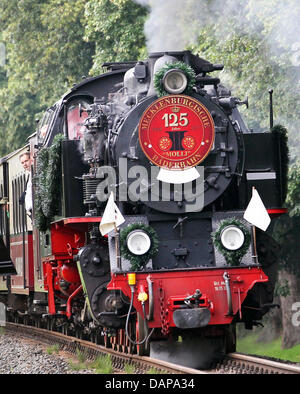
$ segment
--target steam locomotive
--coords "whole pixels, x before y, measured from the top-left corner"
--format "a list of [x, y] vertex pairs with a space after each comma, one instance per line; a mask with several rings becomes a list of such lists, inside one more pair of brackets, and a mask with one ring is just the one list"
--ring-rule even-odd
[[[251, 225], [243, 217], [255, 186], [272, 218], [282, 214], [286, 185], [286, 136], [276, 131], [256, 132], [247, 128], [238, 109], [249, 102], [239, 100], [210, 73], [223, 69], [223, 65], [211, 63], [188, 51], [178, 52], [152, 53], [145, 61], [103, 64], [106, 72], [96, 77], [85, 77], [48, 110], [25, 146], [0, 160], [1, 224], [0, 301], [6, 304], [7, 319], [14, 321], [23, 321], [83, 337], [124, 352], [133, 352], [201, 368], [206, 367], [220, 354], [236, 350], [236, 323], [242, 322], [251, 330], [272, 307], [277, 268], [277, 245], [268, 234]], [[17, 158], [24, 152], [30, 152], [32, 158], [33, 216], [29, 217], [18, 200], [25, 188], [26, 176]], [[112, 213], [109, 220], [103, 223], [105, 213], [110, 208]], [[103, 224], [111, 226], [109, 231], [100, 231]]]

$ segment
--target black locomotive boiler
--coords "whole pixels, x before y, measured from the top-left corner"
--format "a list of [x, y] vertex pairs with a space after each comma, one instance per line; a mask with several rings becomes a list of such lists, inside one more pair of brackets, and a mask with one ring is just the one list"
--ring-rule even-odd
[[[247, 128], [238, 109], [244, 102], [236, 98], [210, 73], [224, 68], [219, 64], [213, 64], [188, 51], [150, 54], [145, 61], [103, 64], [108, 71], [97, 77], [85, 78], [48, 109], [28, 145], [2, 159], [0, 183], [2, 196], [1, 214], [3, 249], [6, 253], [0, 266], [2, 276], [0, 282], [1, 298], [6, 304], [9, 319], [26, 319], [32, 323], [90, 338], [118, 350], [167, 359], [190, 366], [206, 367], [218, 354], [235, 350], [235, 324], [241, 322], [251, 329], [272, 306], [277, 267], [277, 247], [272, 238], [243, 218], [255, 186], [271, 218], [284, 213], [283, 205], [286, 185], [286, 136], [278, 131], [254, 132]], [[29, 151], [34, 161], [32, 168], [34, 205], [32, 223], [16, 202], [24, 185], [24, 175], [16, 159], [22, 151]]]

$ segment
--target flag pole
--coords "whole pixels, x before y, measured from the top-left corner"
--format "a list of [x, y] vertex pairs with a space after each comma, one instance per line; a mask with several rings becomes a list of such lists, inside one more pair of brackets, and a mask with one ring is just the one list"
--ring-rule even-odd
[[[253, 243], [253, 249], [254, 255], [252, 256], [254, 260], [255, 263], [258, 264], [257, 248], [256, 241], [256, 229], [255, 225], [252, 225], [252, 229]], [[254, 185], [252, 188], [252, 195], [253, 197], [253, 193], [255, 189]]]
[[114, 221], [115, 238], [115, 242], [116, 258], [117, 268], [121, 271], [122, 269], [120, 253], [119, 242], [119, 232], [115, 222]]
[[120, 253], [120, 241], [118, 225], [119, 226], [126, 221], [125, 220], [118, 207], [114, 201], [114, 195], [112, 190], [102, 216], [99, 228], [100, 231], [103, 236], [115, 230], [115, 235], [111, 234], [112, 238], [115, 237], [115, 245], [116, 261], [117, 269], [122, 270], [122, 267]]

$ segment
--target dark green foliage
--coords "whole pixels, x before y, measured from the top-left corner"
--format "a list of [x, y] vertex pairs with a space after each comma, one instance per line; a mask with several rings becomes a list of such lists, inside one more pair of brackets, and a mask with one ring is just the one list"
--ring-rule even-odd
[[299, 276], [300, 276], [300, 265], [299, 263], [300, 247], [299, 239], [300, 241], [300, 164], [297, 162], [290, 166], [288, 173], [288, 189], [286, 201], [286, 206], [288, 210], [288, 214], [282, 216], [276, 220], [273, 230], [273, 236], [281, 246], [280, 254], [281, 260], [281, 264], [286, 270]]
[[288, 172], [288, 191], [286, 201], [286, 205], [289, 211], [289, 216], [292, 217], [296, 216], [300, 217], [300, 163], [296, 162], [291, 165]]
[[82, 75], [87, 75], [92, 65], [92, 56], [94, 52], [94, 43], [88, 43], [82, 40], [84, 33], [84, 11], [87, 0], [73, 0], [66, 2], [59, 0], [0, 0], [1, 38], [6, 48], [6, 62], [4, 70], [7, 76], [2, 85], [0, 80], [0, 136], [1, 140], [0, 155], [4, 155], [21, 146], [26, 142], [26, 138], [36, 130], [35, 118], [39, 118], [44, 110], [51, 105], [75, 82], [80, 81]]
[[283, 268], [289, 272], [300, 276], [300, 266], [299, 262], [300, 248], [300, 216], [295, 216], [283, 215], [276, 221], [273, 232], [273, 236], [280, 245], [281, 268]]
[[[125, 228], [121, 230], [120, 235], [121, 253], [122, 257], [123, 257], [131, 262], [131, 270], [135, 271], [138, 270], [148, 263], [148, 261], [157, 255], [158, 251], [158, 247], [159, 243], [157, 234], [155, 230], [151, 227], [143, 224], [138, 223], [134, 223], [129, 225]], [[143, 255], [139, 255], [132, 254], [130, 250], [128, 249], [126, 239], [130, 232], [139, 229], [145, 231], [149, 236], [151, 241], [151, 245], [149, 251]]]
[[61, 142], [64, 138], [63, 134], [59, 134], [54, 138], [52, 146], [48, 148], [45, 147], [40, 150], [37, 156], [36, 163], [36, 175], [34, 179], [36, 188], [35, 199], [35, 208], [36, 226], [42, 231], [46, 231], [50, 224], [51, 219], [59, 212], [61, 193]]
[[105, 62], [109, 62], [139, 60], [145, 57], [145, 37], [143, 31], [144, 23], [148, 13], [145, 7], [141, 6], [132, 0], [91, 0], [87, 2], [85, 9], [85, 34], [84, 39], [95, 44], [95, 53], [93, 59], [93, 66], [91, 70], [92, 75], [96, 75], [103, 72], [102, 65]]
[[[249, 247], [251, 239], [250, 232], [242, 222], [238, 220], [234, 219], [228, 219], [223, 221], [216, 232], [212, 233], [212, 236], [214, 244], [220, 252], [224, 256], [227, 263], [231, 266], [235, 266], [239, 265], [242, 258], [246, 253]], [[236, 250], [229, 250], [224, 247], [221, 241], [221, 234], [223, 229], [230, 225], [234, 225], [238, 227], [243, 233], [245, 238], [244, 243], [242, 247]]]
[[68, 1], [56, 0], [0, 0], [0, 15], [1, 27], [0, 38], [6, 49], [6, 65], [0, 68], [0, 157], [23, 145], [27, 137], [35, 131], [35, 118], [41, 118], [43, 112], [56, 101], [75, 83], [80, 82], [82, 77], [103, 72], [102, 63], [107, 61], [136, 60], [143, 51], [145, 43], [143, 27], [147, 9], [130, 0], [72, 0]]

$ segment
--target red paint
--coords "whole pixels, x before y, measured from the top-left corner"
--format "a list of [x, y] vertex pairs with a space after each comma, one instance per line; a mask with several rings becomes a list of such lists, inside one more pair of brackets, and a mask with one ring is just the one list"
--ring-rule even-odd
[[33, 241], [31, 232], [26, 232], [25, 235], [25, 283], [26, 287], [24, 289], [23, 256], [23, 235], [11, 236], [10, 245], [10, 255], [13, 262], [15, 266], [17, 271], [17, 275], [13, 275], [11, 280], [12, 286], [12, 293], [16, 292], [19, 293], [23, 290], [32, 291], [34, 287], [34, 273], [33, 250]]
[[140, 144], [145, 154], [155, 165], [166, 168], [170, 170], [180, 170], [190, 168], [195, 166], [205, 159], [212, 147], [214, 140], [214, 122], [209, 112], [205, 106], [197, 100], [191, 97], [180, 95], [174, 95], [170, 96], [166, 96], [155, 101], [145, 111], [140, 121], [139, 128], [139, 136]]
[[44, 279], [45, 289], [48, 290], [48, 308], [49, 314], [55, 314], [56, 312], [55, 304], [54, 289], [54, 270], [51, 263], [49, 262], [48, 262], [43, 265]]
[[81, 139], [83, 138], [84, 130], [84, 122], [88, 115], [87, 111], [82, 111], [81, 115], [79, 112], [79, 107], [78, 105], [68, 109], [67, 117], [68, 129], [68, 138], [72, 140], [76, 140]]
[[80, 278], [77, 267], [75, 264], [71, 264], [71, 263], [66, 264], [64, 263], [61, 268], [61, 278], [68, 282], [73, 282], [77, 283], [80, 282]]
[[82, 291], [82, 285], [81, 285], [76, 288], [76, 289], [70, 296], [67, 301], [66, 312], [67, 317], [70, 319], [72, 316], [72, 302], [75, 297]]
[[[227, 293], [223, 276], [225, 271], [229, 273], [232, 299], [233, 315], [240, 311], [243, 302], [248, 292], [256, 283], [267, 282], [268, 278], [264, 273], [260, 267], [245, 268], [237, 267], [182, 271], [165, 271], [149, 273], [137, 273], [133, 305], [136, 310], [142, 314], [142, 309], [141, 304], [138, 300], [138, 290], [143, 287], [148, 293], [147, 275], [153, 284], [153, 289], [154, 315], [153, 320], [148, 323], [149, 327], [162, 327], [162, 313], [165, 315], [165, 327], [175, 327], [173, 320], [173, 312], [184, 305], [184, 299], [189, 296], [194, 294], [197, 288], [202, 292], [199, 307], [204, 307], [210, 309], [211, 313], [211, 319], [209, 325], [231, 324], [233, 316], [227, 316], [228, 308]], [[131, 290], [128, 284], [127, 277], [122, 274], [113, 274], [111, 281], [108, 286], [108, 290], [121, 290], [129, 299], [131, 296]], [[146, 309], [146, 313], [149, 313], [149, 299], [145, 303]]]
[[85, 245], [85, 232], [89, 223], [100, 221], [100, 218], [70, 218], [61, 220], [51, 224], [51, 237], [52, 255], [42, 258], [44, 269], [44, 284], [45, 288], [48, 292], [48, 298], [49, 314], [56, 314], [55, 301], [55, 297], [67, 300], [67, 315], [71, 317], [71, 304], [73, 300], [80, 292], [81, 282], [76, 263], [73, 260], [73, 256], [77, 254], [80, 248]]
[[288, 212], [287, 208], [278, 208], [274, 209], [267, 209], [268, 214], [273, 216], [274, 217], [279, 216], [283, 214], [286, 214]]

